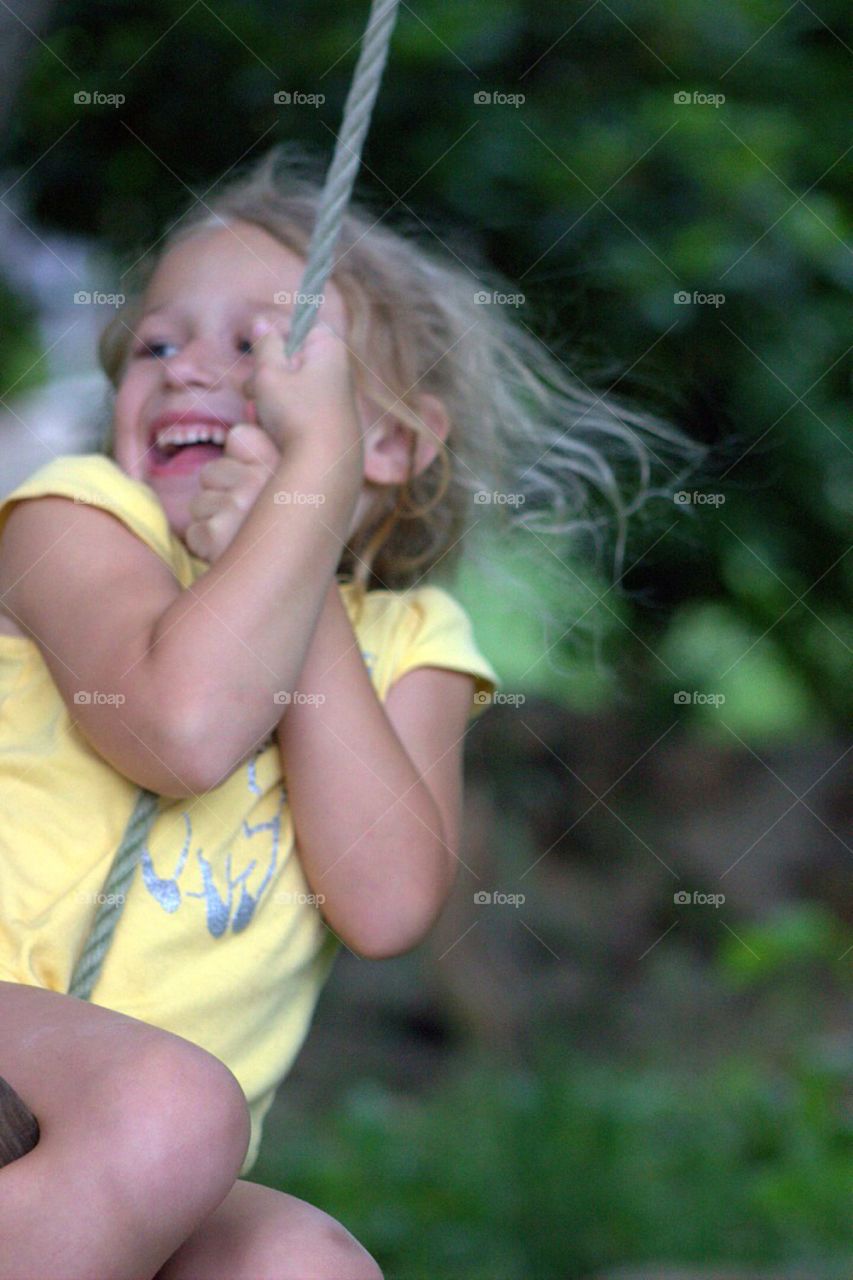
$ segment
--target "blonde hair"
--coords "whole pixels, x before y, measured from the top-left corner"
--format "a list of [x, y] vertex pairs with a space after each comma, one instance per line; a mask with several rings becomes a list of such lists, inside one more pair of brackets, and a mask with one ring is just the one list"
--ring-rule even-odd
[[[705, 451], [670, 424], [612, 397], [589, 390], [520, 320], [512, 287], [492, 270], [479, 266], [476, 273], [423, 243], [412, 224], [390, 227], [363, 204], [351, 204], [343, 223], [332, 278], [344, 298], [351, 323], [349, 342], [356, 355], [353, 374], [362, 391], [365, 364], [378, 374], [382, 383], [369, 394], [384, 412], [436, 442], [432, 432], [418, 415], [418, 395], [426, 392], [441, 399], [451, 423], [448, 438], [424, 472], [380, 493], [373, 511], [345, 549], [339, 568], [363, 591], [378, 587], [403, 590], [440, 565], [443, 574], [457, 565], [468, 530], [488, 511], [504, 534], [519, 529], [576, 540], [579, 534], [615, 535], [614, 568], [621, 575], [629, 520], [651, 497], [670, 497]], [[322, 183], [321, 165], [292, 144], [277, 146], [206, 200], [191, 208], [131, 277], [127, 303], [100, 335], [100, 363], [115, 388], [119, 384], [146, 285], [166, 251], [203, 229], [238, 220], [258, 225], [296, 254], [305, 257]]]

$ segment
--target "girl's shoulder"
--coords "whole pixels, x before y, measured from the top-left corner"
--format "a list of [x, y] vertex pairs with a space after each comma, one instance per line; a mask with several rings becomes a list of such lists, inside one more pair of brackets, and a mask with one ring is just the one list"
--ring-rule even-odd
[[381, 665], [381, 685], [387, 688], [407, 672], [418, 667], [431, 666], [468, 673], [476, 678], [475, 714], [481, 711], [500, 687], [500, 678], [478, 645], [469, 610], [446, 588], [433, 584], [420, 584], [401, 590], [372, 590], [363, 594], [360, 616], [356, 607], [359, 591], [349, 582], [342, 585], [345, 602], [350, 609], [366, 660], [372, 659]]
[[376, 588], [365, 590], [349, 580], [339, 581], [339, 586], [350, 613], [362, 625], [392, 635], [398, 640], [403, 632], [411, 636], [425, 628], [446, 627], [463, 630], [471, 627], [470, 618], [464, 606], [447, 590], [432, 584], [421, 584], [402, 589]]
[[423, 616], [428, 614], [445, 613], [468, 616], [464, 607], [452, 593], [445, 588], [434, 584], [421, 583], [405, 588], [373, 588], [366, 591], [350, 579], [339, 579], [339, 585], [346, 596], [354, 600], [359, 598], [371, 612], [393, 612], [400, 615], [408, 613]]
[[192, 558], [170, 529], [166, 513], [153, 490], [147, 485], [130, 477], [106, 454], [59, 455], [39, 468], [9, 493], [0, 498], [0, 539], [7, 520], [15, 504], [25, 499], [53, 496], [68, 498], [82, 507], [98, 507], [117, 518], [169, 565], [184, 586], [192, 582], [194, 574]]

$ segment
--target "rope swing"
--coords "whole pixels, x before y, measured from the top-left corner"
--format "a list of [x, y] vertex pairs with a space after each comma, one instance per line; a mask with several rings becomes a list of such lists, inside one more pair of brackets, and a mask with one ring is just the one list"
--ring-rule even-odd
[[[341, 127], [320, 199], [286, 349], [289, 358], [299, 350], [316, 319], [322, 293], [334, 265], [334, 252], [360, 163], [362, 151], [387, 58], [400, 0], [372, 0], [368, 21], [343, 114]], [[157, 815], [159, 796], [142, 787], [114, 860], [87, 940], [72, 975], [68, 993], [82, 999], [89, 999], [100, 974], [105, 956], [124, 907], [137, 863]]]
[[159, 796], [145, 789], [140, 789], [134, 809], [125, 831], [103, 891], [93, 925], [81, 956], [74, 969], [68, 993], [83, 999], [89, 998], [100, 973], [106, 953], [125, 903], [128, 890], [143, 847], [157, 814]]
[[400, 0], [372, 0], [371, 11], [349, 93], [346, 99], [341, 127], [320, 201], [300, 287], [301, 298], [295, 309], [285, 354], [292, 356], [300, 347], [315, 320], [320, 303], [304, 300], [322, 293], [332, 269], [334, 251], [360, 163], [362, 151], [387, 58]]

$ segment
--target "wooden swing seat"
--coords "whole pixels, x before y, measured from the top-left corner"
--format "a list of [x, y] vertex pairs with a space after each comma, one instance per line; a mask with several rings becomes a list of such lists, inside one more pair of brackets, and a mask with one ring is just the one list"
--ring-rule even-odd
[[40, 1133], [38, 1121], [16, 1092], [4, 1079], [0, 1076], [0, 1169], [30, 1152], [38, 1144]]

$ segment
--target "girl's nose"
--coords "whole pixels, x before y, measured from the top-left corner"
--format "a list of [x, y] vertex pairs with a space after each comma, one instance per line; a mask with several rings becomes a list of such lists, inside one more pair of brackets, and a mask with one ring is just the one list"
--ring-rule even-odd
[[198, 338], [183, 345], [177, 353], [160, 362], [167, 383], [183, 386], [192, 385], [211, 386], [217, 384], [227, 370], [228, 365], [212, 344]]

